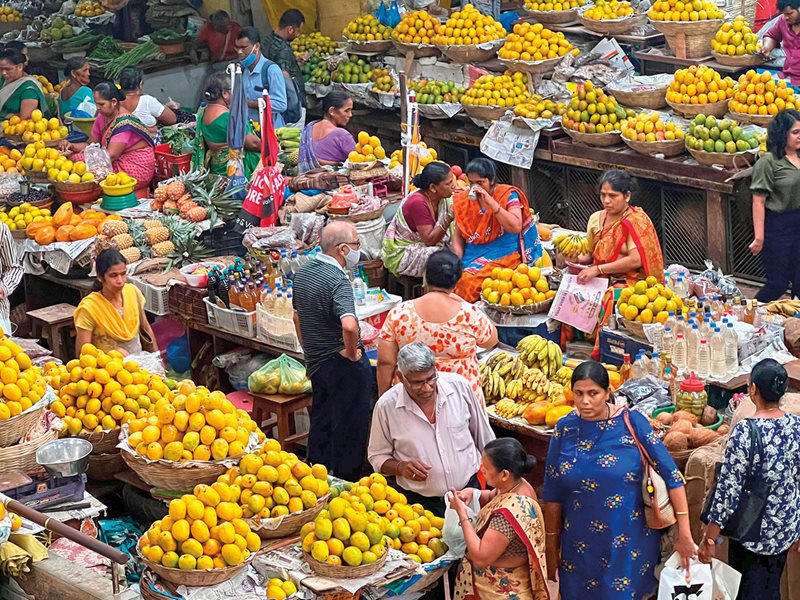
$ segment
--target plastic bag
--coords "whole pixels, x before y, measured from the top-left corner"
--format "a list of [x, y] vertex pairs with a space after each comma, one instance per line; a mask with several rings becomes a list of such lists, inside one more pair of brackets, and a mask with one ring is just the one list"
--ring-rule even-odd
[[233, 388], [238, 391], [249, 390], [249, 379], [250, 375], [264, 366], [269, 360], [268, 355], [248, 350], [239, 350], [230, 352], [216, 357], [211, 361], [216, 367], [225, 369]]
[[324, 216], [313, 213], [296, 213], [292, 215], [289, 224], [296, 238], [303, 242], [310, 248], [316, 247], [319, 243], [322, 229], [324, 225]]
[[688, 573], [680, 567], [680, 559], [678, 553], [673, 553], [660, 574], [657, 600], [714, 600], [713, 581], [711, 570], [711, 565], [704, 564], [695, 559], [691, 561]]
[[[460, 558], [464, 556], [466, 552], [466, 543], [464, 538], [463, 531], [459, 523], [459, 518], [455, 510], [450, 508], [450, 500], [452, 496], [451, 492], [447, 492], [444, 497], [445, 506], [447, 506], [444, 516], [444, 524], [442, 528], [442, 539], [448, 547], [448, 553]], [[467, 516], [473, 525], [480, 510], [480, 490], [474, 490], [472, 501], [467, 506]]]
[[400, 22], [401, 18], [398, 5], [396, 0], [392, 0], [392, 1], [385, 15], [385, 25], [391, 28], [395, 28]]
[[305, 367], [295, 359], [283, 354], [281, 356], [267, 363], [248, 377], [248, 391], [259, 394], [272, 394], [279, 393], [289, 395], [296, 395], [306, 393], [311, 390], [311, 382], [307, 377]]
[[114, 171], [111, 159], [107, 151], [98, 144], [91, 144], [84, 149], [84, 160], [87, 170], [94, 174], [96, 181], [101, 181]]
[[655, 409], [663, 407], [670, 406], [672, 403], [666, 382], [652, 376], [648, 376], [640, 379], [631, 379], [618, 388], [615, 393], [625, 397], [629, 406], [649, 417]]
[[95, 116], [97, 109], [96, 105], [91, 98], [88, 96], [82, 100], [74, 111], [72, 111], [71, 116], [75, 118], [90, 118]]
[[292, 249], [296, 247], [296, 240], [295, 235], [290, 227], [286, 226], [279, 226], [277, 227], [252, 227], [245, 232], [242, 243], [245, 247], [264, 251], [283, 248]]

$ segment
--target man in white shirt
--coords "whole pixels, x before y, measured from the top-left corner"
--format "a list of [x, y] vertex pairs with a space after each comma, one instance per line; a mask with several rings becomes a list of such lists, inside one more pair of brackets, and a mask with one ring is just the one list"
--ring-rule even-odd
[[374, 469], [384, 474], [396, 476], [398, 485], [405, 490], [409, 503], [419, 502], [440, 516], [444, 511], [443, 495], [452, 488], [460, 490], [466, 487], [480, 488], [477, 477], [484, 445], [495, 439], [485, 411], [475, 397], [467, 380], [456, 374], [436, 372], [434, 353], [425, 344], [414, 342], [398, 350], [397, 362], [402, 380], [381, 396], [374, 409], [367, 457]]

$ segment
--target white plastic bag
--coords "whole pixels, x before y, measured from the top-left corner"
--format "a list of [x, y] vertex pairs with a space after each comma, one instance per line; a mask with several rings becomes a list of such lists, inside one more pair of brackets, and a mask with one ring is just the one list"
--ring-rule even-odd
[[[459, 523], [459, 518], [456, 512], [450, 508], [451, 492], [447, 492], [444, 497], [446, 509], [444, 517], [444, 524], [442, 530], [442, 540], [448, 545], [448, 553], [456, 557], [460, 558], [464, 556], [466, 552], [466, 543], [464, 538], [463, 531]], [[474, 490], [472, 501], [467, 506], [467, 516], [474, 526], [480, 509], [480, 490]]]
[[88, 97], [85, 97], [79, 104], [76, 109], [76, 111], [81, 111], [93, 117], [96, 115], [97, 107], [95, 103]]
[[704, 564], [695, 559], [691, 561], [688, 573], [680, 567], [680, 556], [676, 553], [672, 553], [660, 575], [657, 600], [714, 600], [711, 565]]
[[739, 572], [720, 560], [712, 559], [711, 565], [713, 581], [713, 596], [714, 600], [735, 600], [737, 596], [742, 576]]

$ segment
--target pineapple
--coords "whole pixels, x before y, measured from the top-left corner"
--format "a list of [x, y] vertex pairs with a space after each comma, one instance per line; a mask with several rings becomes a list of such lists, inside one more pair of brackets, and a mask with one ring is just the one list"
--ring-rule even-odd
[[113, 221], [108, 221], [103, 225], [103, 229], [102, 233], [107, 236], [112, 238], [118, 235], [123, 234], [127, 234], [129, 231], [127, 224], [123, 221], [111, 220]]
[[167, 185], [161, 185], [155, 189], [154, 196], [154, 200], [159, 203], [163, 204], [167, 200], [169, 199]]
[[175, 245], [171, 241], [167, 240], [168, 241], [163, 241], [153, 245], [151, 249], [154, 256], [158, 257], [165, 256], [175, 251]]
[[110, 238], [105, 235], [101, 234], [96, 237], [95, 248], [95, 253], [98, 254], [104, 250], [113, 247]]
[[147, 229], [144, 234], [148, 244], [152, 247], [158, 244], [169, 240], [170, 234], [169, 230], [165, 227], [161, 226], [155, 228]]
[[141, 253], [138, 248], [134, 247], [130, 247], [124, 249], [120, 251], [122, 255], [125, 259], [126, 263], [130, 264], [139, 260], [142, 258]]
[[171, 182], [164, 185], [166, 189], [165, 192], [169, 199], [176, 201], [182, 197], [186, 192], [186, 187], [183, 181], [176, 179]]
[[115, 236], [111, 238], [111, 244], [119, 250], [121, 251], [133, 247], [134, 245], [133, 239], [131, 235], [127, 233], [123, 233]]
[[164, 203], [163, 207], [163, 211], [167, 214], [175, 214], [178, 210], [177, 202], [173, 200], [169, 200]]
[[187, 219], [193, 222], [200, 222], [206, 219], [209, 211], [205, 208], [197, 205], [186, 212]]
[[146, 229], [150, 229], [163, 227], [163, 225], [160, 220], [154, 219], [144, 220], [143, 225]]

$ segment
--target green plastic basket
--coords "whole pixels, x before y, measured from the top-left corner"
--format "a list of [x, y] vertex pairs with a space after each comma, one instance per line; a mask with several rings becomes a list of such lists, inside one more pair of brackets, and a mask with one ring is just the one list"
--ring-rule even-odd
[[101, 207], [103, 210], [116, 211], [134, 207], [139, 205], [139, 201], [134, 193], [130, 193], [123, 196], [110, 196], [104, 195], [101, 203]]
[[[654, 410], [652, 414], [652, 418], [655, 418], [658, 414], [665, 413], [674, 413], [676, 406], [667, 406], [669, 407], [664, 407]], [[716, 431], [724, 421], [722, 414], [718, 410], [717, 412], [718, 418], [717, 422], [711, 425], [703, 427]], [[666, 426], [667, 429], [669, 426]]]

